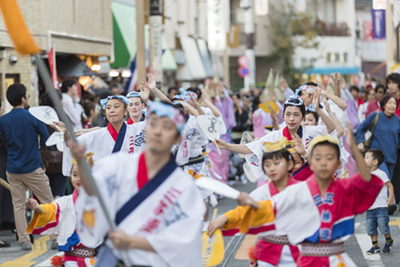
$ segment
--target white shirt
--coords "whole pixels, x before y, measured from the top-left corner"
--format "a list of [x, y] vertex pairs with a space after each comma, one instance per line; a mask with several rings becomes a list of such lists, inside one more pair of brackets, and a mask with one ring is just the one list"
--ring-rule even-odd
[[63, 108], [66, 113], [69, 117], [72, 123], [74, 131], [82, 129], [81, 114], [79, 107], [75, 104], [72, 98], [72, 97], [65, 93], [62, 94], [63, 104]]
[[[374, 203], [373, 204], [369, 209], [370, 210], [385, 207], [387, 208], [388, 207], [388, 203], [386, 201], [388, 197], [388, 187], [385, 185], [384, 185], [381, 190]], [[385, 172], [379, 169], [378, 169], [371, 173], [372, 174], [373, 174], [380, 178], [384, 183], [389, 182], [389, 180]]]

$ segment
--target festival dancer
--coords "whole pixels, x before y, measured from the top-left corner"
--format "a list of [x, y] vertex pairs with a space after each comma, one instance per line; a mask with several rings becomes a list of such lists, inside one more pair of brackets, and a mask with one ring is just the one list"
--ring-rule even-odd
[[[73, 159], [73, 165], [70, 176], [71, 182], [75, 190], [71, 195], [61, 197], [48, 204], [43, 204], [39, 205], [37, 201], [32, 198], [28, 200], [28, 207], [34, 211], [34, 216], [27, 228], [26, 233], [31, 234], [45, 235], [52, 234], [57, 234], [57, 240], [58, 250], [64, 252], [61, 261], [65, 267], [89, 267], [94, 266], [95, 260], [95, 249], [85, 247], [81, 242], [76, 230], [76, 217], [75, 204], [79, 194], [81, 183], [78, 167], [75, 159]], [[57, 265], [56, 262], [59, 257], [56, 256], [51, 259], [53, 265]], [[91, 155], [88, 155], [88, 159], [89, 163], [93, 163]]]
[[[99, 250], [97, 266], [115, 267], [122, 258], [118, 250], [123, 250], [127, 253], [132, 265], [167, 267], [165, 266], [184, 267], [190, 266], [197, 267], [202, 266], [201, 245], [201, 219], [205, 210], [204, 203], [200, 194], [194, 183], [175, 162], [175, 158], [170, 153], [172, 145], [179, 142], [185, 122], [185, 116], [182, 110], [167, 102], [148, 102], [149, 112], [146, 128], [146, 147], [144, 153], [131, 155], [123, 152], [117, 153], [96, 162], [93, 167], [92, 173], [111, 219], [116, 223], [118, 230], [111, 233], [104, 214], [85, 174], [81, 173], [83, 188], [77, 202], [78, 225], [77, 230], [84, 244], [90, 247], [94, 245], [106, 235], [105, 245]], [[77, 159], [83, 158], [86, 150], [84, 146], [70, 143], [72, 155]]]
[[266, 201], [256, 202], [246, 193], [241, 193], [238, 199], [239, 204], [248, 207], [244, 208], [245, 218], [240, 226], [240, 232], [245, 233], [249, 232], [256, 233], [261, 232], [261, 236], [270, 235], [287, 235], [290, 244], [294, 245], [301, 244], [301, 253], [296, 266], [308, 266], [343, 266], [352, 267], [356, 266], [346, 253], [344, 243], [354, 232], [354, 219], [355, 215], [364, 213], [371, 206], [381, 190], [383, 183], [378, 177], [369, 172], [362, 156], [355, 143], [351, 124], [349, 124], [346, 133], [347, 142], [351, 149], [357, 163], [360, 173], [348, 179], [337, 179], [333, 178], [335, 171], [340, 165], [340, 155], [338, 141], [329, 135], [324, 135], [314, 138], [310, 145], [310, 165], [314, 175], [304, 182], [293, 185]]
[[[125, 96], [110, 96], [107, 98], [100, 101], [106, 111], [106, 115], [109, 122], [108, 126], [97, 130], [86, 133], [78, 137], [79, 142], [83, 143], [87, 149], [87, 153], [93, 153], [93, 158], [95, 161], [116, 152], [123, 151], [130, 153], [138, 153], [144, 150], [145, 140], [144, 129], [146, 125], [146, 121], [127, 125], [124, 120], [127, 113], [127, 105], [131, 102]], [[63, 174], [68, 177], [71, 167], [71, 161], [72, 157], [68, 148], [65, 144], [64, 148], [63, 159]], [[65, 126], [63, 122], [57, 122], [56, 125], [65, 132]], [[70, 136], [66, 133], [63, 138], [68, 141]]]
[[[286, 148], [288, 143], [286, 137], [281, 137], [277, 142], [271, 143], [264, 143], [266, 153], [264, 153], [262, 162], [263, 170], [268, 177], [270, 177], [270, 181], [257, 189], [250, 193], [250, 197], [257, 201], [261, 201], [269, 199], [273, 196], [284, 190], [288, 187], [298, 182], [290, 176], [295, 167], [295, 163], [291, 153]], [[297, 246], [290, 245], [286, 236], [265, 236], [258, 241], [252, 254], [252, 257], [254, 262], [252, 266], [265, 267], [281, 266], [288, 267], [295, 267], [300, 253]], [[239, 206], [235, 209], [228, 212], [216, 219], [211, 221], [208, 230], [210, 236], [214, 233], [216, 229], [227, 228], [222, 230], [223, 235], [230, 236], [239, 232], [239, 227], [245, 214], [246, 207]]]
[[[262, 162], [263, 148], [263, 142], [275, 142], [282, 136], [286, 137], [289, 141], [294, 140], [296, 134], [301, 137], [304, 145], [307, 151], [310, 141], [318, 135], [331, 133], [336, 129], [333, 123], [319, 107], [319, 94], [314, 94], [314, 103], [317, 112], [325, 123], [326, 126], [311, 126], [301, 127], [301, 123], [305, 115], [305, 106], [299, 96], [293, 96], [286, 101], [284, 107], [284, 119], [287, 126], [277, 131], [273, 131], [257, 141], [252, 142], [245, 145], [229, 144], [222, 140], [216, 140], [220, 148], [229, 150], [236, 153], [240, 153], [245, 155], [245, 159], [256, 178], [262, 177], [263, 173], [260, 164]], [[304, 158], [307, 157], [307, 153], [301, 156]]]
[[145, 104], [141, 97], [141, 93], [139, 92], [134, 91], [127, 94], [126, 96], [130, 101], [127, 108], [129, 117], [126, 124], [130, 125], [145, 120], [146, 116], [146, 109]]

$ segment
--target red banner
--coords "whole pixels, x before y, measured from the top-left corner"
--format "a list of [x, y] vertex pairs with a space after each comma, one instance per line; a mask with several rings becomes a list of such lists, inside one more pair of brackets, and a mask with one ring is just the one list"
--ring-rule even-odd
[[58, 74], [57, 75], [56, 62], [55, 51], [53, 45], [52, 47], [48, 53], [48, 61], [51, 73], [52, 80], [54, 88], [59, 89]]

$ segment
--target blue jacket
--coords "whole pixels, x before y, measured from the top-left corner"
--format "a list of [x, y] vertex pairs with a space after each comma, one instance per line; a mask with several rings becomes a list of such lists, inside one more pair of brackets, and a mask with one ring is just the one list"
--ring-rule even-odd
[[40, 135], [42, 140], [45, 142], [49, 136], [45, 124], [37, 119], [26, 110], [21, 108], [13, 109], [12, 111], [0, 118], [0, 131], [6, 140], [7, 146], [7, 172], [15, 174], [23, 174], [32, 172], [38, 168], [44, 166], [42, 162], [39, 150], [38, 135]]
[[[374, 132], [370, 148], [380, 149], [384, 153], [385, 157], [385, 162], [391, 164], [395, 164], [397, 159], [397, 154], [399, 142], [400, 126], [400, 120], [398, 116], [394, 115], [390, 118], [387, 117], [384, 112], [380, 112], [379, 116]], [[377, 112], [373, 112], [358, 126], [356, 133], [356, 142], [357, 144], [365, 142], [364, 135], [367, 129], [374, 119]]]

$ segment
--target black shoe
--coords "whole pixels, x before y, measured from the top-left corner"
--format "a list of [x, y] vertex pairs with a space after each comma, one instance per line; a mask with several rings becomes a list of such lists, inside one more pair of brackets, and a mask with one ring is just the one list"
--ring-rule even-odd
[[376, 254], [380, 252], [380, 248], [376, 246], [372, 246], [371, 249], [366, 252], [367, 256], [368, 255]]
[[393, 215], [396, 210], [397, 210], [397, 206], [396, 205], [392, 205], [388, 207], [388, 215]]
[[386, 254], [390, 253], [392, 245], [393, 245], [393, 241], [389, 242], [386, 242], [384, 247], [382, 251], [382, 253]]

